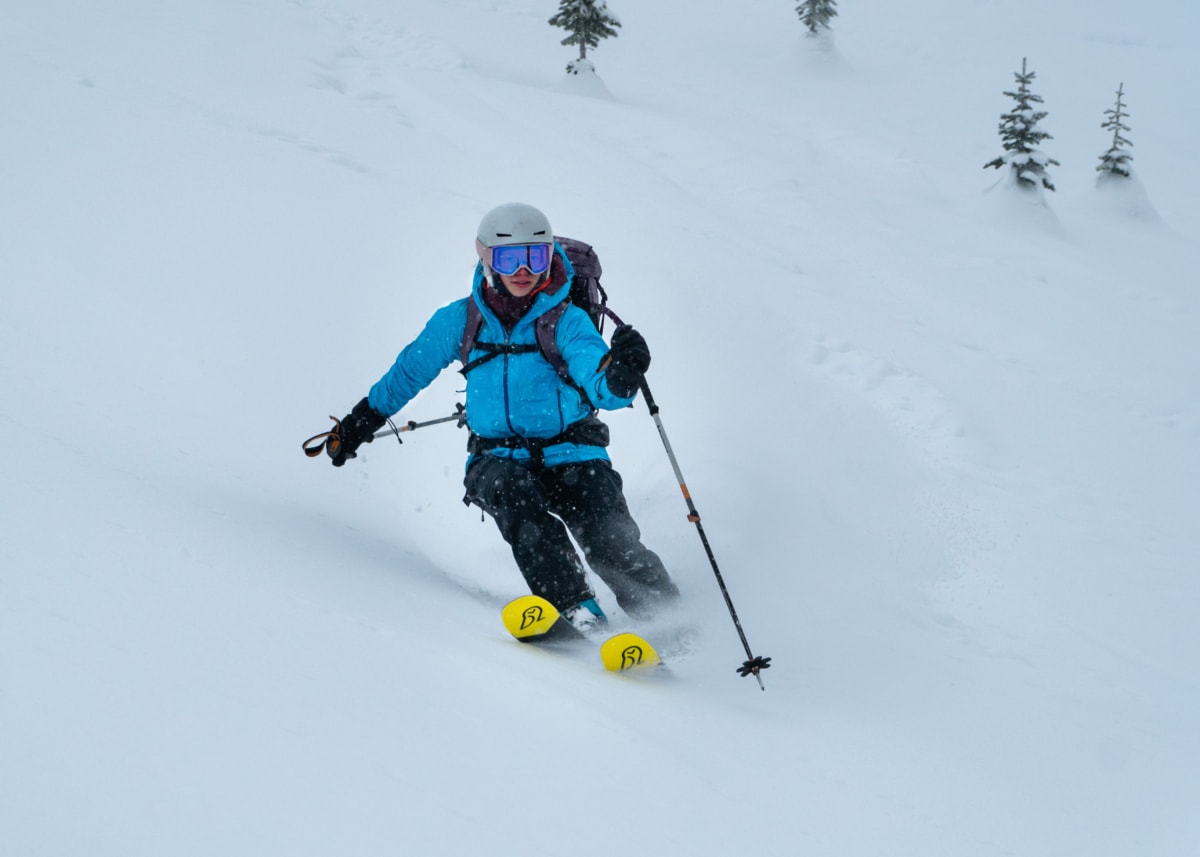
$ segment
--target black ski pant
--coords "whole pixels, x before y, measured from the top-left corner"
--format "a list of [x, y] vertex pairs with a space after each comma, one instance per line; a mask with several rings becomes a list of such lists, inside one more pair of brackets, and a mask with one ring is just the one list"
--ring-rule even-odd
[[641, 543], [639, 528], [630, 513], [623, 494], [621, 477], [606, 460], [588, 461], [534, 470], [526, 464], [483, 453], [471, 464], [465, 478], [466, 500], [479, 506], [494, 519], [531, 591], [563, 610], [595, 596], [568, 532], [581, 546], [589, 566], [613, 592], [620, 607], [633, 617], [645, 617], [680, 594], [657, 555]]

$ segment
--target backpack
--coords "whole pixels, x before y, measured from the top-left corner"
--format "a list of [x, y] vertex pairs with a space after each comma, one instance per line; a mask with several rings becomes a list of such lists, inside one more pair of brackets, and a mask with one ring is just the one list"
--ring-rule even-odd
[[[554, 235], [554, 240], [563, 248], [574, 269], [574, 276], [567, 301], [560, 302], [537, 319], [535, 329], [537, 345], [503, 345], [476, 341], [484, 323], [481, 312], [474, 299], [467, 302], [467, 319], [459, 355], [464, 367], [458, 371], [464, 376], [477, 366], [503, 353], [524, 353], [539, 351], [566, 383], [579, 392], [585, 402], [591, 403], [590, 397], [572, 378], [556, 343], [556, 325], [569, 304], [573, 304], [583, 309], [599, 332], [603, 332], [604, 316], [612, 316], [618, 325], [620, 320], [607, 307], [607, 295], [600, 284], [601, 266], [594, 249], [584, 242]], [[470, 354], [475, 348], [489, 352], [475, 361], [470, 361]]]
[[574, 239], [556, 236], [555, 240], [562, 246], [575, 271], [574, 277], [570, 290], [569, 301], [585, 310], [599, 332], [603, 333], [604, 316], [609, 313], [606, 307], [607, 295], [600, 283], [602, 269], [597, 255], [590, 245]]

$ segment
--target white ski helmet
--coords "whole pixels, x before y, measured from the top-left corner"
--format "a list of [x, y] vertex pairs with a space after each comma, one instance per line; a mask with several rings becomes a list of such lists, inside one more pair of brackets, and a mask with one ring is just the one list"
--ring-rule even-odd
[[547, 218], [542, 212], [532, 206], [522, 203], [507, 203], [491, 210], [482, 219], [478, 227], [476, 246], [477, 252], [487, 272], [491, 274], [489, 248], [504, 245], [535, 244], [554, 244], [553, 231]]

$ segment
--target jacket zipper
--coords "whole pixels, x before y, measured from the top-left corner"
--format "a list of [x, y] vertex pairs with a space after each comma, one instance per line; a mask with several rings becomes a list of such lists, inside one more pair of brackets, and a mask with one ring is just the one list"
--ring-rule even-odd
[[[515, 433], [511, 420], [511, 405], [509, 393], [509, 374], [511, 353], [506, 351], [503, 356], [504, 362], [502, 382], [504, 402], [504, 413], [506, 424], [510, 432]], [[506, 331], [505, 336], [505, 346], [511, 346], [511, 336]]]

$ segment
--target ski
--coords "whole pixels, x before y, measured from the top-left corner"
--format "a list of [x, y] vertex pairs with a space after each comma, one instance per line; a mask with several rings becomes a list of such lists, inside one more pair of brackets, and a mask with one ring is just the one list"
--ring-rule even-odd
[[506, 629], [517, 639], [523, 642], [554, 642], [585, 639], [584, 635], [571, 625], [550, 602], [539, 596], [530, 594], [516, 598], [503, 607], [501, 616]]
[[[521, 642], [537, 643], [584, 642], [589, 639], [570, 624], [551, 603], [539, 596], [530, 594], [514, 599], [504, 606], [501, 614], [504, 625], [511, 635]], [[608, 638], [600, 646], [599, 651], [602, 663], [606, 670], [617, 672], [643, 671], [663, 667], [663, 662], [653, 646], [641, 636], [631, 632], [622, 632]]]
[[639, 635], [629, 632], [624, 632], [611, 637], [601, 644], [600, 654], [603, 665], [607, 670], [620, 672], [660, 667], [664, 665], [662, 660], [652, 645]]

